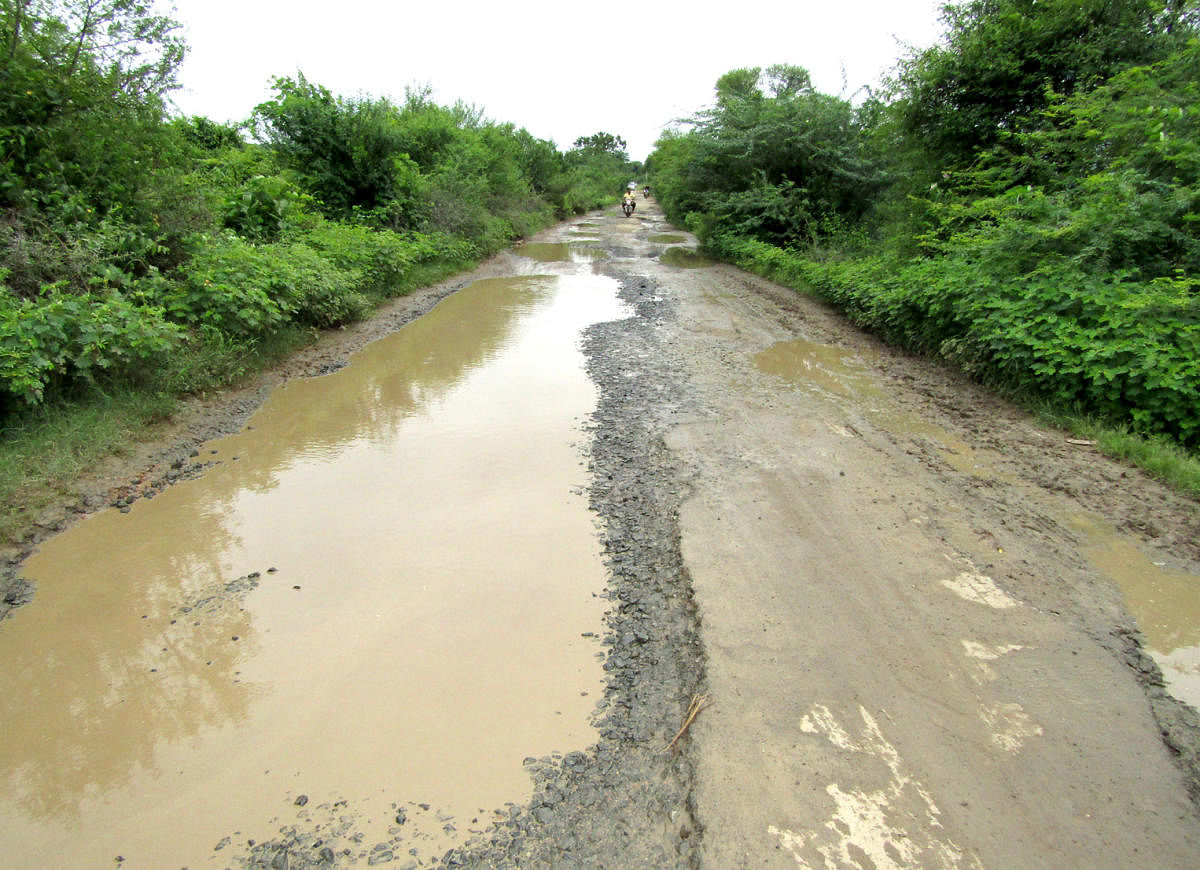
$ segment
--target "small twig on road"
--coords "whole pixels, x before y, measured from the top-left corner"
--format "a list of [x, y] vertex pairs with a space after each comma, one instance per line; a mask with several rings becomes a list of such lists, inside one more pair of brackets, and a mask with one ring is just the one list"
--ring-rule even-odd
[[681, 739], [700, 712], [714, 703], [707, 695], [693, 694], [688, 710], [682, 726], [670, 743], [664, 748], [663, 752], [673, 751], [677, 743]]

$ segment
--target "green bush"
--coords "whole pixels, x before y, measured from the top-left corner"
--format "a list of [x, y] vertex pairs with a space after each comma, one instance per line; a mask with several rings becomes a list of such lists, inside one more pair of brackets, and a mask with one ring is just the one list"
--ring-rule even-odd
[[1140, 282], [1120, 273], [1095, 275], [1064, 259], [1020, 275], [990, 275], [964, 256], [896, 261], [880, 257], [822, 263], [757, 241], [727, 237], [714, 239], [714, 252], [773, 280], [796, 287], [813, 288], [859, 324], [897, 344], [941, 356], [983, 380], [1046, 399], [1060, 407], [1073, 407], [1144, 434], [1162, 434], [1194, 449], [1200, 441], [1200, 281], [1183, 277]]
[[136, 375], [160, 362], [179, 344], [180, 328], [166, 321], [160, 308], [135, 305], [115, 293], [103, 296], [83, 296], [64, 293], [60, 286], [45, 287], [42, 295], [34, 299], [17, 298], [0, 284], [0, 382], [9, 399], [28, 405], [38, 404], [51, 392], [81, 381], [93, 384]]
[[357, 271], [361, 277], [360, 291], [372, 297], [383, 299], [400, 295], [410, 289], [407, 279], [410, 272], [417, 265], [444, 258], [457, 263], [470, 257], [462, 255], [464, 244], [442, 234], [400, 233], [384, 230], [375, 230], [362, 226], [320, 220], [297, 235], [296, 239], [316, 251], [340, 269]]
[[361, 289], [364, 274], [358, 268], [342, 268], [302, 242], [285, 242], [255, 245], [230, 233], [195, 239], [193, 257], [181, 268], [182, 278], [167, 293], [167, 311], [172, 319], [195, 326], [207, 325], [233, 336], [264, 335], [290, 322], [317, 327], [337, 326], [362, 316], [370, 307]]
[[284, 323], [297, 308], [297, 300], [291, 295], [291, 287], [282, 280], [270, 247], [257, 246], [230, 233], [213, 236], [199, 236], [191, 240], [192, 256], [180, 269], [180, 279], [167, 294], [166, 309], [171, 319], [194, 326], [208, 325], [230, 335], [252, 335], [264, 333]]
[[293, 184], [281, 176], [268, 176], [258, 175], [249, 179], [241, 189], [234, 190], [226, 197], [222, 217], [225, 226], [234, 230], [244, 237], [256, 240], [270, 240], [278, 237], [289, 220], [299, 216], [303, 208], [303, 197]]

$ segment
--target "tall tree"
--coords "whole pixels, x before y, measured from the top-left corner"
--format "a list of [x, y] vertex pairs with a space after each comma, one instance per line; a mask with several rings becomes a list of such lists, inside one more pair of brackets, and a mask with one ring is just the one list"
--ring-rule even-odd
[[0, 199], [14, 206], [38, 199], [60, 204], [71, 196], [68, 190], [80, 193], [96, 213], [115, 205], [129, 205], [155, 156], [145, 139], [157, 130], [164, 115], [163, 97], [176, 86], [176, 75], [185, 50], [178, 24], [145, 0], [0, 0], [0, 161]]
[[594, 134], [577, 138], [573, 144], [573, 148], [588, 155], [611, 154], [623, 160], [627, 160], [627, 143], [620, 136], [601, 131]]
[[896, 113], [903, 134], [935, 158], [941, 168], [957, 169], [969, 164], [979, 150], [995, 143], [1005, 132], [1021, 131], [1046, 106], [1049, 92], [1066, 95], [1095, 87], [1124, 67], [1158, 61], [1173, 48], [1172, 34], [1195, 0], [972, 0], [942, 7], [947, 31], [945, 41], [903, 62], [897, 77]]

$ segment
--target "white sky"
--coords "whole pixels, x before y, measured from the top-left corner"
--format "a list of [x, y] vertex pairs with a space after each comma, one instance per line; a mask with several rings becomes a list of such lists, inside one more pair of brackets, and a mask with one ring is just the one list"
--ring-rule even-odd
[[181, 113], [226, 121], [240, 121], [271, 94], [269, 79], [302, 71], [308, 79], [342, 96], [365, 95], [403, 100], [405, 85], [431, 84], [435, 102], [447, 106], [460, 99], [483, 109], [486, 118], [518, 125], [566, 150], [577, 137], [603, 130], [625, 138], [631, 159], [645, 160], [663, 127], [712, 103], [715, 79], [732, 68], [788, 63], [808, 68], [819, 91], [841, 95], [845, 68], [847, 98], [862, 85], [875, 83], [905, 52], [905, 45], [923, 49], [939, 37], [938, 11], [944, 0], [742, 0], [730, 3], [672, 2], [611, 3], [528, 0], [524, 2], [333, 0], [175, 0], [176, 18], [183, 24], [190, 49], [174, 99]]

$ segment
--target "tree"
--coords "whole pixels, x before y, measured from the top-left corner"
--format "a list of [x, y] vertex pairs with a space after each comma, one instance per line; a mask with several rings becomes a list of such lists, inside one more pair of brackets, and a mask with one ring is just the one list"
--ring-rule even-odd
[[760, 67], [733, 69], [720, 77], [715, 85], [717, 111], [729, 112], [738, 104], [757, 101], [763, 97], [759, 84], [761, 73]]
[[103, 214], [115, 206], [132, 207], [157, 158], [153, 143], [164, 114], [163, 97], [176, 86], [175, 77], [185, 51], [177, 23], [153, 12], [152, 3], [129, 0], [0, 0], [0, 173], [0, 200], [10, 205], [36, 204], [59, 208], [74, 198], [77, 217]]
[[857, 114], [847, 101], [814, 91], [808, 72], [799, 66], [775, 65], [763, 72], [760, 67], [736, 69], [721, 76], [715, 85], [716, 105], [690, 119], [692, 131], [660, 138], [652, 159], [659, 196], [669, 214], [685, 219], [689, 212], [695, 216], [691, 224], [701, 231], [747, 235], [779, 245], [805, 244], [860, 218], [867, 211], [879, 186], [878, 159], [868, 156]]
[[802, 67], [784, 64], [777, 64], [769, 67], [766, 72], [766, 78], [771, 96], [781, 98], [810, 94], [814, 92], [809, 72]]
[[160, 97], [176, 87], [176, 75], [186, 49], [177, 21], [155, 12], [155, 3], [144, 0], [0, 0], [0, 48], [6, 68], [23, 58], [68, 79], [88, 72], [109, 83], [111, 95], [135, 99]]
[[573, 149], [582, 152], [587, 155], [610, 154], [618, 157], [622, 160], [627, 160], [627, 144], [621, 137], [601, 131], [589, 136], [582, 136], [576, 139], [573, 144]]
[[315, 197], [329, 216], [344, 219], [352, 217], [356, 211], [386, 210], [391, 216], [387, 219], [397, 227], [417, 224], [421, 185], [420, 167], [406, 151], [407, 138], [400, 122], [400, 112], [387, 99], [340, 98], [298, 73], [296, 79], [281, 77], [274, 80], [275, 98], [256, 107], [255, 116], [259, 136], [269, 142], [286, 165], [300, 174], [308, 191]]
[[1171, 49], [1172, 37], [1195, 0], [973, 0], [943, 7], [943, 19], [948, 29], [945, 44], [936, 45], [901, 64], [897, 78], [895, 111], [903, 134], [946, 170], [967, 166], [979, 151], [996, 143], [1004, 133], [1023, 130], [1047, 104], [1047, 92], [1069, 95], [1096, 87], [1122, 68], [1159, 60]]

